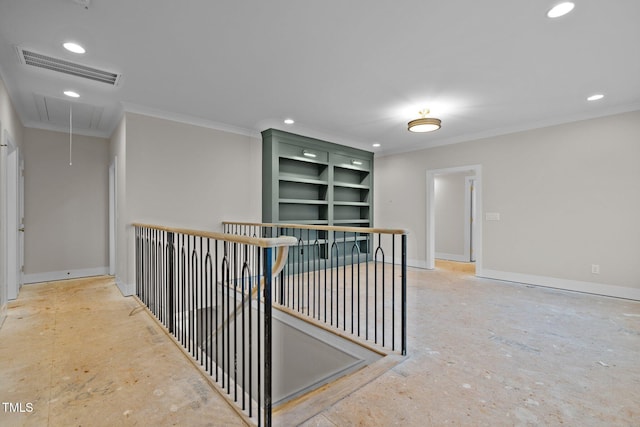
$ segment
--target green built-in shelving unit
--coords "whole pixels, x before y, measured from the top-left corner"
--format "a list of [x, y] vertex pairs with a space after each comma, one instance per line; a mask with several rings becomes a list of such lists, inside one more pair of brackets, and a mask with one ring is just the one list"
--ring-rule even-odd
[[292, 223], [312, 225], [334, 225], [354, 227], [373, 227], [373, 153], [333, 143], [274, 129], [269, 129], [262, 132], [263, 144], [263, 208], [262, 221], [269, 223]]

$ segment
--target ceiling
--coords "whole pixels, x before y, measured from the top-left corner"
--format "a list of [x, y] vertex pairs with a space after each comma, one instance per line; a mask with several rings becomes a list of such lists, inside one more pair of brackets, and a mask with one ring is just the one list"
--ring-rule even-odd
[[[0, 73], [24, 126], [68, 131], [69, 106], [73, 104], [74, 132], [109, 138], [124, 111], [143, 113], [257, 136], [263, 130], [272, 127], [381, 153], [401, 152], [640, 109], [640, 0], [574, 0], [576, 7], [570, 14], [552, 21], [545, 14], [556, 0], [404, 0], [400, 1], [286, 0], [253, 1], [241, 0], [0, 0]], [[119, 74], [116, 86], [26, 65], [19, 60], [19, 48]], [[408, 133], [407, 124], [425, 107], [442, 120], [442, 129], [428, 134]], [[67, 52], [61, 46], [64, 41], [77, 41], [88, 50], [83, 56]], [[82, 96], [73, 101], [62, 94], [70, 88]], [[589, 102], [585, 99], [596, 92], [606, 95], [602, 100]], [[295, 119], [294, 125], [284, 125], [285, 117]]]

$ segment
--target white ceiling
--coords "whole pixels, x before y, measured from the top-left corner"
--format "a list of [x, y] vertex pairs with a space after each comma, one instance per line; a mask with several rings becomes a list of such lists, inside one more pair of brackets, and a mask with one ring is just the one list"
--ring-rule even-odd
[[[574, 12], [556, 20], [547, 19], [546, 12], [556, 0], [403, 0], [399, 1], [289, 0], [91, 0], [87, 9], [80, 4], [89, 0], [0, 0], [0, 72], [24, 126], [67, 131], [68, 99], [61, 93], [70, 88], [82, 94], [73, 107], [84, 120], [75, 131], [108, 138], [124, 110], [149, 114], [255, 135], [271, 126], [380, 153], [407, 151], [548, 125], [640, 109], [640, 0], [577, 0]], [[123, 74], [116, 87], [21, 64], [16, 47]], [[429, 134], [411, 134], [405, 125], [427, 106], [442, 122], [442, 129]], [[66, 52], [61, 45], [68, 39], [82, 43], [88, 51], [83, 56]], [[586, 102], [586, 98], [596, 92], [607, 95], [600, 102]], [[42, 115], [42, 102], [52, 106], [52, 119]], [[282, 124], [287, 116], [296, 120], [294, 125]]]

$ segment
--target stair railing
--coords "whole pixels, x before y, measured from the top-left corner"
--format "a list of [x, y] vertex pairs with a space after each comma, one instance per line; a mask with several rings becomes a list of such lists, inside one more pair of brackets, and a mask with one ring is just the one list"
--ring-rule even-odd
[[286, 264], [288, 246], [297, 244], [293, 237], [269, 238], [258, 238], [135, 223], [136, 296], [208, 374], [225, 397], [232, 402], [246, 421], [261, 426], [272, 426], [272, 297], [274, 282]]
[[290, 253], [286, 265], [280, 275], [278, 286], [273, 295], [274, 302], [283, 308], [313, 319], [342, 334], [349, 334], [406, 356], [407, 344], [406, 318], [407, 314], [407, 230], [315, 225], [232, 222], [223, 222], [223, 232], [233, 235], [267, 237], [289, 236], [295, 238], [297, 243], [289, 248]]

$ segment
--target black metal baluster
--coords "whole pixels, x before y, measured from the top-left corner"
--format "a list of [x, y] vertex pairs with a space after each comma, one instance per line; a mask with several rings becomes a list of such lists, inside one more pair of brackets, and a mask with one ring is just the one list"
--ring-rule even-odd
[[392, 330], [392, 351], [395, 351], [395, 334], [396, 330], [395, 321], [395, 260], [396, 262], [395, 253], [395, 234], [391, 234], [392, 244], [392, 260], [391, 264], [392, 268], [392, 281], [391, 285], [392, 291], [392, 326], [391, 324]]
[[302, 290], [301, 289], [303, 285], [302, 283], [304, 274], [303, 269], [303, 253], [304, 251], [302, 237], [302, 233], [298, 232], [301, 234], [297, 237], [298, 239], [297, 262], [296, 287], [296, 296], [294, 299], [294, 311], [295, 309], [295, 304], [297, 301], [297, 311], [301, 313], [301, 300], [303, 300]]
[[[385, 290], [385, 282], [386, 278], [385, 271], [385, 263], [384, 254], [383, 252], [382, 269], [382, 295], [381, 300], [382, 322], [382, 346], [385, 347], [385, 329], [386, 325], [385, 318], [385, 309], [384, 302], [386, 297]], [[381, 238], [383, 234], [379, 233], [379, 246], [381, 246]]]
[[380, 245], [380, 239], [378, 239], [378, 245], [375, 252], [374, 261], [374, 342], [377, 343], [378, 341], [378, 296], [378, 277], [379, 263], [378, 254], [383, 251]]
[[205, 368], [211, 377], [213, 376], [212, 367], [213, 364], [212, 345], [211, 341], [212, 337], [212, 325], [214, 312], [213, 299], [212, 297], [215, 290], [215, 286], [212, 282], [213, 271], [212, 270], [212, 262], [210, 248], [211, 241], [208, 237], [206, 242], [205, 271], [205, 295], [206, 315], [205, 338], [205, 343], [203, 346], [205, 349], [205, 357], [207, 357], [207, 365]]
[[232, 291], [233, 291], [234, 302], [233, 331], [234, 346], [233, 349], [233, 359], [234, 381], [234, 402], [237, 402], [238, 385], [238, 381], [237, 377], [238, 373], [238, 360], [237, 331], [238, 308], [237, 297], [237, 285], [239, 277], [238, 272], [238, 244], [234, 242], [233, 245], [233, 272], [234, 278]]
[[[356, 276], [354, 270], [354, 265], [357, 266], [358, 296], [358, 315], [359, 313], [359, 297], [360, 275], [360, 247], [359, 247], [356, 233], [354, 231], [354, 243], [352, 247], [352, 257], [351, 280], [351, 333], [354, 334], [354, 314], [355, 308], [354, 297], [354, 283]], [[356, 263], [352, 262], [355, 257], [356, 259]], [[359, 317], [358, 319], [358, 332], [359, 330]]]
[[[347, 278], [346, 274], [347, 262], [347, 238], [346, 231], [343, 231], [343, 250], [344, 258], [342, 271], [343, 269], [343, 314], [342, 318], [343, 324], [343, 330], [346, 331], [346, 286]], [[351, 260], [352, 265], [353, 267], [353, 260]]]
[[[216, 382], [219, 382], [219, 369], [220, 365], [219, 356], [220, 341], [219, 326], [219, 315], [222, 316], [224, 312], [222, 307], [219, 312], [220, 303], [218, 297], [219, 293], [222, 293], [222, 285], [224, 282], [224, 270], [220, 269], [218, 263], [219, 255], [218, 249], [219, 245], [219, 240], [214, 240], [215, 250], [215, 268], [214, 272], [215, 276], [214, 282], [215, 316], [215, 349], [214, 353], [215, 357], [215, 372]], [[222, 281], [218, 281], [221, 275], [222, 277]], [[218, 290], [218, 286], [220, 286], [220, 290]]]
[[[261, 414], [260, 407], [262, 400], [261, 401], [262, 371], [262, 355], [266, 348], [266, 344], [263, 340], [262, 350], [260, 347], [261, 330], [260, 311], [260, 302], [261, 288], [260, 286], [261, 280], [258, 280], [257, 285], [258, 286], [256, 300], [257, 298], [257, 308], [256, 312], [257, 322], [257, 378], [257, 401], [258, 405], [257, 418], [257, 425], [261, 426]], [[263, 262], [264, 266], [264, 270], [260, 270], [264, 279], [265, 286], [267, 281], [267, 274], [270, 275], [270, 271], [267, 273], [267, 264], [270, 264], [271, 255], [265, 248], [264, 253], [264, 258]], [[266, 294], [264, 300], [266, 304]], [[263, 314], [263, 321], [265, 317]]]
[[246, 343], [245, 335], [246, 331], [245, 312], [246, 312], [245, 305], [245, 286], [247, 290], [247, 296], [250, 296], [251, 281], [250, 270], [247, 264], [249, 257], [248, 245], [243, 245], [244, 253], [244, 261], [242, 271], [242, 291], [241, 295], [242, 305], [242, 328], [241, 326], [242, 334], [241, 336], [242, 342], [242, 409], [246, 410], [245, 400], [246, 392], [245, 394], [246, 386], [246, 348], [245, 341]]
[[[334, 286], [334, 271], [335, 273], [336, 290], [338, 287], [338, 265], [339, 255], [338, 246], [335, 240], [335, 231], [333, 241], [331, 247], [331, 253], [330, 278], [331, 276], [330, 285], [330, 323], [333, 327], [334, 300], [338, 296], [333, 292]], [[338, 308], [337, 307], [337, 299], [336, 302], [336, 317]], [[336, 265], [334, 270], [334, 259]]]
[[198, 314], [198, 345], [199, 349], [198, 351], [200, 364], [206, 369], [206, 361], [204, 357], [205, 337], [206, 318], [207, 314], [206, 299], [205, 277], [206, 273], [206, 261], [204, 253], [203, 236], [198, 236], [198, 243], [199, 248], [198, 253], [198, 277], [199, 283]]
[[313, 292], [314, 296], [313, 301], [313, 312], [312, 317], [316, 319], [316, 312], [319, 319], [320, 315], [320, 288], [318, 285], [319, 267], [321, 250], [320, 252], [320, 245], [317, 234], [316, 238], [313, 244], [314, 251], [313, 266]]
[[226, 361], [227, 359], [228, 338], [227, 331], [228, 322], [224, 320], [228, 318], [228, 306], [227, 302], [228, 295], [227, 291], [229, 278], [228, 279], [229, 271], [229, 263], [227, 250], [228, 246], [228, 242], [223, 242], [223, 247], [224, 253], [222, 263], [222, 272], [221, 295], [222, 304], [221, 317], [222, 323], [221, 327], [222, 331], [222, 344], [221, 348], [222, 364], [222, 387], [224, 388], [226, 383], [224, 378], [228, 378], [228, 370]]
[[265, 426], [271, 427], [272, 423], [272, 301], [271, 297], [272, 283], [272, 248], [265, 248], [265, 263], [264, 316], [264, 354], [265, 362], [264, 387], [265, 395], [264, 400]]
[[406, 302], [407, 293], [407, 235], [403, 233], [401, 238], [402, 252], [402, 263], [401, 261], [402, 269], [402, 335], [402, 354], [403, 356], [407, 354], [407, 300]]
[[135, 232], [135, 249], [136, 271], [136, 294], [140, 299], [141, 294], [140, 290], [141, 278], [141, 271], [140, 242], [140, 227], [137, 226], [134, 228]]
[[[252, 333], [253, 329], [252, 316], [252, 300], [253, 288], [251, 285], [248, 294], [248, 322], [249, 320], [248, 339], [249, 364], [248, 368], [249, 372], [248, 384], [249, 408], [249, 417], [252, 417], [252, 410], [253, 406], [252, 401], [252, 388], [253, 378], [252, 373], [253, 369], [253, 340]], [[258, 286], [260, 279], [260, 271], [259, 268], [254, 270], [257, 275], [257, 282], [255, 286]], [[254, 264], [257, 262], [259, 266], [259, 258], [260, 252], [258, 249], [257, 253], [255, 252]], [[255, 246], [251, 250], [256, 251]]]
[[187, 301], [187, 282], [188, 278], [187, 274], [187, 254], [185, 251], [185, 235], [181, 235], [181, 277], [182, 295], [181, 300], [182, 306], [181, 311], [181, 330], [182, 342], [183, 346], [187, 347]]
[[168, 329], [171, 334], [175, 335], [175, 299], [174, 290], [175, 280], [174, 276], [175, 272], [175, 261], [174, 232], [168, 232], [167, 237], [167, 249], [168, 253], [167, 257], [168, 261], [167, 285], [168, 297]]

